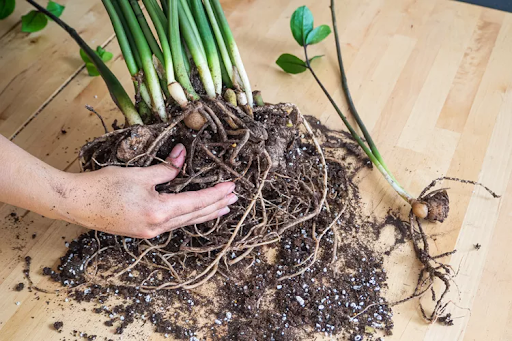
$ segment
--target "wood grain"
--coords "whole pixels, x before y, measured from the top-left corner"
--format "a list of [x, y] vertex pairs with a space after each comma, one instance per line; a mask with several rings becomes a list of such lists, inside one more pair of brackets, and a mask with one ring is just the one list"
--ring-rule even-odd
[[[504, 196], [495, 201], [480, 189], [455, 183], [442, 184], [450, 188], [451, 206], [450, 217], [446, 223], [426, 226], [435, 252], [442, 253], [454, 248], [459, 251], [447, 261], [459, 271], [450, 298], [454, 302], [448, 309], [456, 318], [453, 328], [426, 324], [420, 319], [417, 300], [395, 307], [395, 334], [385, 340], [512, 340], [512, 290], [512, 270], [508, 255], [512, 239], [509, 223], [512, 215], [512, 14], [446, 0], [338, 0], [337, 9], [342, 48], [354, 99], [395, 177], [415, 195], [434, 178], [445, 175], [482, 181]], [[19, 1], [15, 14], [0, 26], [0, 132], [34, 155], [57, 168], [77, 172], [76, 151], [87, 140], [102, 133], [100, 122], [83, 107], [91, 104], [109, 121], [121, 118], [101, 79], [88, 77], [78, 56], [76, 45], [52, 22], [40, 33], [26, 34], [20, 32], [19, 16], [30, 10], [25, 3]], [[23, 281], [23, 259], [27, 254], [33, 258], [32, 279], [40, 286], [53, 287], [41, 274], [41, 267], [56, 264], [65, 249], [63, 237], [68, 241], [84, 232], [83, 228], [52, 220], [0, 203], [0, 296], [0, 340], [60, 340], [73, 329], [117, 339], [98, 319], [88, 305], [75, 306], [60, 296], [13, 291], [14, 285]], [[330, 24], [329, 1], [246, 0], [223, 1], [254, 87], [262, 90], [268, 102], [289, 101], [297, 103], [304, 113], [315, 115], [331, 128], [341, 128], [340, 120], [308, 73], [291, 76], [280, 71], [273, 61], [283, 52], [301, 54], [289, 32], [289, 19], [294, 9], [305, 3], [314, 12], [316, 24]], [[130, 79], [100, 0], [67, 0], [64, 17], [93, 45], [104, 45], [115, 54], [109, 65], [129, 91], [133, 92]], [[403, 245], [385, 261], [389, 276], [388, 297], [394, 301], [411, 293], [419, 268], [409, 245]], [[406, 213], [405, 207], [376, 172], [366, 172], [360, 176], [360, 185], [368, 210], [379, 216], [392, 206]], [[319, 76], [344, 109], [336, 65], [335, 49], [330, 38], [324, 43], [311, 47], [312, 53], [326, 55], [313, 64]], [[154, 334], [149, 326], [137, 325], [123, 339], [161, 340], [162, 336]], [[64, 320], [64, 334], [57, 334], [50, 326], [57, 320]], [[17, 225], [11, 221], [10, 212], [15, 212], [23, 219]], [[479, 251], [473, 247], [476, 243], [483, 245]]]

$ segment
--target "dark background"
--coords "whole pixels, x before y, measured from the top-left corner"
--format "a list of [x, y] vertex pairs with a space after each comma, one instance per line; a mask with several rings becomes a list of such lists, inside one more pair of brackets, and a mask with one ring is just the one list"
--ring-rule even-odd
[[501, 10], [505, 11], [512, 12], [512, 0], [457, 0], [460, 1], [468, 3], [487, 7]]

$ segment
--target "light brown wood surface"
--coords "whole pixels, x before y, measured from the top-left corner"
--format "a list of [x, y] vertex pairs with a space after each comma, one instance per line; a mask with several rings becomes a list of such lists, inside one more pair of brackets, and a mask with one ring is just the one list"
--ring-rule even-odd
[[[458, 271], [451, 293], [449, 310], [455, 318], [455, 326], [426, 325], [420, 318], [417, 300], [395, 307], [395, 334], [385, 340], [512, 340], [512, 263], [509, 254], [512, 243], [512, 62], [512, 14], [447, 0], [337, 0], [337, 9], [342, 48], [354, 99], [389, 166], [403, 185], [416, 195], [433, 179], [445, 175], [480, 181], [504, 196], [494, 200], [481, 189], [455, 183], [445, 183], [442, 187], [450, 187], [451, 207], [449, 219], [443, 223], [426, 226], [435, 254], [458, 249], [448, 262]], [[43, 31], [32, 34], [20, 33], [19, 17], [28, 11], [27, 3], [19, 1], [15, 15], [0, 23], [0, 132], [31, 153], [57, 168], [77, 172], [76, 151], [85, 141], [102, 133], [100, 122], [83, 107], [92, 104], [109, 123], [115, 118], [121, 119], [101, 79], [88, 77], [78, 54], [78, 46], [53, 22]], [[0, 340], [68, 340], [73, 329], [118, 339], [86, 305], [75, 305], [60, 296], [13, 291], [13, 287], [23, 280], [23, 258], [28, 255], [33, 258], [32, 273], [33, 281], [44, 288], [53, 285], [40, 275], [42, 267], [56, 264], [66, 250], [62, 237], [71, 240], [86, 229], [50, 219], [0, 203]], [[288, 101], [296, 103], [304, 113], [315, 115], [331, 128], [342, 128], [341, 122], [309, 74], [290, 76], [280, 71], [273, 61], [283, 52], [302, 54], [289, 32], [289, 18], [296, 7], [307, 3], [314, 15], [316, 24], [330, 24], [329, 0], [292, 0], [250, 1], [228, 0], [223, 2], [254, 87], [262, 90], [265, 100], [271, 102]], [[63, 16], [92, 46], [104, 45], [116, 56], [108, 64], [131, 92], [130, 79], [100, 0], [69, 0]], [[390, 301], [411, 294], [420, 264], [413, 257], [411, 245], [403, 245], [387, 261]], [[405, 218], [406, 208], [377, 172], [368, 172], [361, 175], [362, 194], [368, 208], [378, 216], [390, 207], [401, 208]], [[311, 53], [326, 55], [313, 64], [319, 76], [337, 100], [342, 102], [333, 41], [331, 37], [321, 44], [311, 47]], [[134, 327], [122, 340], [162, 339], [148, 327]], [[50, 325], [58, 319], [64, 321], [64, 333], [57, 334]], [[12, 224], [10, 212], [15, 212], [23, 218], [20, 223]], [[478, 251], [473, 247], [476, 243], [483, 245]]]

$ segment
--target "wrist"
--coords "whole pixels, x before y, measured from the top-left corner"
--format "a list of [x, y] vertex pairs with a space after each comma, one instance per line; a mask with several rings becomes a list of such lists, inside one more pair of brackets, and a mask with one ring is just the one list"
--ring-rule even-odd
[[51, 173], [50, 177], [49, 185], [51, 193], [50, 199], [45, 210], [47, 212], [46, 216], [53, 219], [63, 220], [74, 223], [73, 215], [76, 210], [75, 205], [78, 196], [76, 184], [77, 182], [77, 174], [69, 173], [55, 169], [51, 169], [50, 172]]
[[101, 184], [102, 183], [100, 175], [101, 171], [96, 171], [91, 173], [73, 173], [61, 172], [55, 177], [59, 179], [60, 187], [55, 187], [56, 201], [52, 213], [55, 214], [54, 219], [58, 219], [90, 228], [95, 225], [94, 221], [98, 216], [91, 213], [98, 209], [95, 199], [95, 192], [106, 190]]

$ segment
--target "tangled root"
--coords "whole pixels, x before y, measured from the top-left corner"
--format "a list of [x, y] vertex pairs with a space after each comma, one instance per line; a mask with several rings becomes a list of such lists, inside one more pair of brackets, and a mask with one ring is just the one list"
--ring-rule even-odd
[[[432, 296], [432, 301], [436, 303], [430, 314], [425, 311], [424, 307], [420, 304], [420, 310], [423, 318], [429, 323], [439, 322], [446, 325], [452, 325], [453, 321], [450, 313], [445, 314], [446, 308], [452, 301], [445, 302], [445, 298], [449, 291], [454, 277], [457, 275], [451, 266], [440, 261], [439, 259], [453, 254], [457, 251], [454, 250], [437, 255], [431, 255], [427, 238], [428, 238], [423, 228], [418, 212], [414, 212], [417, 207], [413, 206], [409, 214], [409, 233], [412, 240], [416, 256], [423, 266], [419, 274], [416, 286], [414, 292], [409, 296], [390, 305], [395, 305], [403, 303], [417, 297], [420, 298], [430, 291]], [[423, 217], [432, 222], [442, 222], [447, 218], [449, 210], [449, 198], [445, 188], [429, 191], [440, 181], [445, 180], [458, 182], [483, 187], [494, 198], [499, 198], [500, 196], [484, 185], [478, 182], [450, 177], [440, 177], [432, 181], [421, 193], [416, 202], [427, 205], [428, 210]], [[444, 287], [440, 295], [437, 295], [433, 287], [436, 279], [440, 280]]]
[[[142, 167], [163, 162], [174, 145], [181, 143], [187, 147], [187, 159], [178, 177], [168, 183], [157, 185], [158, 192], [173, 193], [199, 190], [226, 181], [233, 181], [236, 185], [235, 192], [239, 198], [237, 204], [232, 206], [229, 214], [214, 221], [181, 228], [161, 235], [149, 240], [136, 240], [124, 238], [109, 245], [100, 245], [97, 238], [96, 252], [90, 259], [109, 248], [122, 248], [133, 257], [131, 264], [118, 264], [105, 279], [111, 281], [129, 276], [136, 266], [142, 264], [147, 265], [143, 280], [133, 284], [143, 291], [183, 288], [192, 289], [204, 283], [219, 271], [251, 257], [251, 253], [259, 246], [274, 243], [289, 229], [318, 215], [325, 202], [327, 187], [327, 169], [324, 154], [309, 125], [295, 105], [287, 103], [257, 107], [250, 113], [221, 100], [203, 100], [195, 103], [187, 110], [175, 116], [170, 123], [124, 128], [104, 135], [85, 145], [79, 153], [83, 171], [93, 171], [107, 166]], [[197, 131], [188, 128], [184, 121], [193, 112], [203, 115], [206, 123]], [[96, 271], [86, 270], [86, 276], [96, 276]]]

